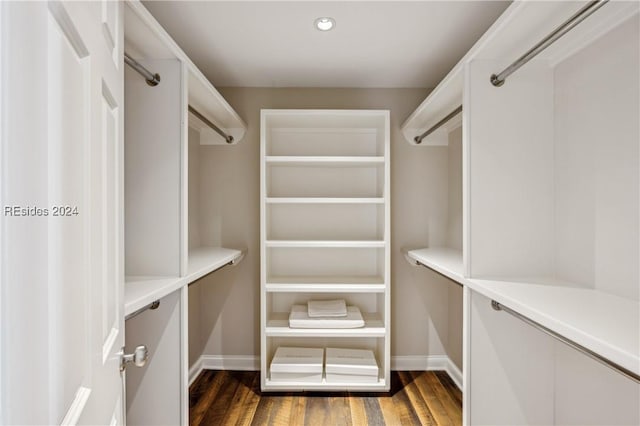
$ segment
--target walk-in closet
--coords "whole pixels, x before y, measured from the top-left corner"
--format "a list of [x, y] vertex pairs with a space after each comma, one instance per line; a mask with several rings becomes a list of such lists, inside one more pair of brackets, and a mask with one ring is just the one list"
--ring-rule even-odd
[[102, 1], [0, 2], [1, 183], [0, 270], [0, 424], [221, 425], [640, 425], [640, 2], [622, 1], [174, 1], [106, 0]]

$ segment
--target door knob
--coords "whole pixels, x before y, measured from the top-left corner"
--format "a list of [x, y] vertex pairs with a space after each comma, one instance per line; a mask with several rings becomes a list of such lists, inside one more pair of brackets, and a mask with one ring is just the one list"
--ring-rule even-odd
[[145, 365], [148, 359], [148, 348], [144, 345], [140, 345], [135, 348], [134, 353], [126, 354], [124, 352], [124, 346], [120, 352], [120, 370], [121, 372], [125, 370], [127, 364], [132, 363], [137, 367], [141, 367]]

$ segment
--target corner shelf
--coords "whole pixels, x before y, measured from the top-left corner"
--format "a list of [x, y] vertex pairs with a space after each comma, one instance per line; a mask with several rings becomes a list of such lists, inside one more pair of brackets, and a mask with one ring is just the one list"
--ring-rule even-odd
[[187, 274], [186, 277], [187, 285], [218, 269], [226, 265], [235, 264], [242, 260], [243, 256], [243, 252], [239, 250], [219, 247], [201, 247], [189, 250]]

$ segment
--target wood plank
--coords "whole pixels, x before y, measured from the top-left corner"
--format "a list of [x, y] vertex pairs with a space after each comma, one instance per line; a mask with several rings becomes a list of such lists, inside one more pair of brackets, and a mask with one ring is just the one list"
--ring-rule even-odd
[[260, 399], [253, 418], [250, 424], [255, 426], [267, 424], [269, 418], [270, 412], [274, 403], [273, 397], [270, 397], [262, 395]]
[[401, 371], [403, 372], [397, 372], [403, 385], [403, 391], [406, 395], [409, 402], [409, 406], [415, 414], [419, 420], [419, 423], [423, 425], [435, 425], [437, 424], [425, 401], [424, 400], [421, 395], [409, 372]]
[[394, 405], [393, 398], [388, 396], [381, 396], [378, 400], [383, 418], [386, 425], [397, 425], [402, 424]]
[[301, 425], [305, 424], [305, 415], [307, 398], [303, 396], [297, 396], [297, 395], [293, 397], [291, 413], [290, 424], [295, 425]]
[[456, 402], [458, 404], [462, 407], [463, 400], [463, 396], [462, 392], [451, 378], [446, 372], [442, 371], [436, 371], [435, 373], [438, 378], [449, 394]]
[[367, 425], [374, 426], [385, 426], [385, 421], [381, 409], [378, 403], [378, 397], [364, 397], [363, 400], [367, 418]]
[[230, 406], [223, 419], [222, 424], [250, 425], [260, 399], [258, 394], [259, 382], [259, 375], [254, 372], [240, 372], [238, 375], [239, 384], [234, 395]]
[[396, 377], [400, 387], [393, 395], [393, 400], [396, 411], [400, 420], [400, 424], [405, 425], [414, 425], [421, 424], [420, 420], [412, 407], [412, 403], [407, 394], [405, 387], [405, 383], [401, 376], [400, 372], [398, 372]]
[[352, 425], [367, 425], [367, 418], [366, 411], [363, 399], [359, 397], [355, 396], [348, 397], [349, 403]]
[[426, 377], [427, 375], [433, 373], [421, 372], [410, 372], [411, 376], [423, 400], [425, 401], [435, 420], [438, 425], [452, 426], [454, 423], [449, 416], [447, 411], [435, 393], [430, 390], [431, 386]]
[[330, 418], [330, 424], [338, 426], [349, 426], [353, 424], [351, 417], [351, 413], [349, 401], [349, 397], [345, 394], [335, 394], [328, 397]]
[[430, 385], [430, 391], [435, 393], [436, 396], [446, 410], [449, 416], [455, 424], [462, 424], [462, 414], [460, 405], [454, 400], [449, 393], [441, 383], [435, 374], [425, 375], [426, 380]]
[[305, 414], [305, 419], [304, 426], [323, 426], [329, 424], [329, 406], [327, 398], [320, 396], [309, 396], [307, 399]]
[[209, 387], [190, 410], [190, 425], [197, 426], [201, 424], [203, 418], [209, 410], [211, 405], [220, 391], [222, 385], [226, 378], [226, 372], [222, 371], [217, 372], [213, 372], [213, 379], [211, 382]]
[[214, 401], [209, 406], [209, 408], [202, 420], [202, 425], [211, 425], [220, 424], [230, 406], [233, 397], [239, 385], [239, 381], [231, 374], [234, 372], [223, 371], [218, 374], [224, 377], [224, 379], [221, 384], [220, 389], [216, 396]]

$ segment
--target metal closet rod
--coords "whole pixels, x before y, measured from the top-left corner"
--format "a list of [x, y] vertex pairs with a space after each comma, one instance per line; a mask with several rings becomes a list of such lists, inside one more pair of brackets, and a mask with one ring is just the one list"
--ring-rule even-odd
[[439, 128], [451, 119], [456, 115], [462, 111], [463, 107], [461, 105], [453, 111], [426, 131], [420, 135], [414, 137], [415, 144], [421, 144], [422, 140], [429, 135]]
[[461, 287], [465, 286], [461, 283], [457, 281], [452, 279], [446, 275], [416, 260], [411, 260], [418, 266], [422, 266], [434, 272], [435, 272], [450, 281]]
[[157, 86], [161, 79], [159, 74], [153, 73], [148, 70], [125, 52], [124, 55], [124, 59], [125, 63], [131, 67], [140, 74], [144, 77], [148, 85], [153, 86]]
[[491, 74], [490, 81], [494, 86], [499, 87], [503, 85], [507, 77], [536, 56], [549, 46], [584, 20], [610, 0], [595, 0], [590, 2], [533, 47], [501, 72], [497, 74]]
[[598, 354], [583, 346], [561, 335], [517, 312], [492, 299], [491, 304], [492, 308], [497, 311], [504, 311], [521, 320], [531, 326], [539, 330], [586, 355], [598, 362], [636, 382], [640, 383], [640, 375], [637, 374]]
[[189, 104], [188, 110], [213, 130], [223, 137], [228, 144], [232, 144], [234, 140], [233, 136], [227, 134], [221, 129], [205, 117]]
[[148, 310], [153, 310], [157, 309], [160, 305], [160, 301], [156, 300], [129, 314], [125, 316], [125, 321], [133, 318]]

